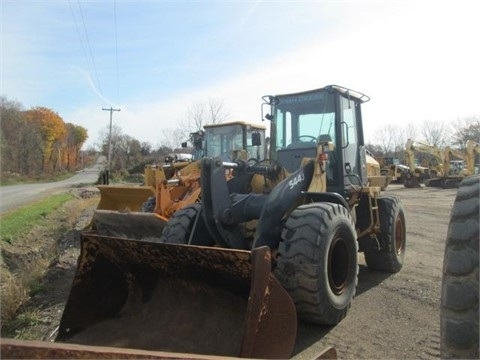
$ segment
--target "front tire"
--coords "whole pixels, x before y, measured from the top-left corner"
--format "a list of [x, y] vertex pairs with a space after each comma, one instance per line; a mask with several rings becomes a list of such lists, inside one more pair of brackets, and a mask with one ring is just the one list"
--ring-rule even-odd
[[330, 203], [314, 203], [300, 206], [291, 213], [284, 226], [278, 252], [275, 276], [289, 293], [295, 303], [298, 316], [307, 321], [318, 324], [329, 325], [335, 325], [345, 317], [355, 294], [358, 276], [358, 262], [357, 257], [358, 247], [354, 223], [348, 210], [342, 205]]
[[[163, 230], [160, 240], [161, 243], [178, 244], [188, 244], [195, 245], [210, 246], [214, 244], [214, 241], [209, 234], [202, 217], [200, 213], [202, 209], [201, 204], [197, 203], [185, 207], [177, 211], [176, 211]], [[195, 234], [191, 233], [195, 226]]]
[[472, 176], [462, 181], [455, 200], [451, 214], [447, 236], [444, 257], [441, 299], [441, 359], [447, 359], [452, 358], [479, 359], [479, 306], [478, 302], [479, 290], [479, 214], [480, 176]]
[[380, 222], [380, 228], [381, 232], [378, 236], [379, 241], [381, 246], [380, 250], [374, 249], [364, 252], [365, 260], [369, 269], [393, 273], [400, 271], [403, 266], [404, 262], [406, 239], [406, 231], [405, 216], [403, 206], [400, 200], [394, 196], [378, 197], [378, 202]]
[[142, 204], [142, 207], [141, 212], [148, 213], [153, 213], [155, 209], [156, 203], [156, 197], [154, 196], [152, 196], [148, 198], [147, 201]]

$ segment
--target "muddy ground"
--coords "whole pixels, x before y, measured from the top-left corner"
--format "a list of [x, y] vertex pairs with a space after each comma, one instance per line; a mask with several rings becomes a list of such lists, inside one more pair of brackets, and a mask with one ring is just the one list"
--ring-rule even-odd
[[[407, 247], [404, 267], [398, 274], [387, 274], [371, 271], [366, 268], [362, 253], [359, 255], [360, 269], [357, 293], [347, 317], [335, 327], [323, 327], [300, 323], [294, 354], [295, 359], [311, 359], [325, 347], [335, 346], [339, 359], [438, 359], [440, 355], [439, 337], [440, 333], [440, 294], [444, 247], [450, 213], [457, 189], [440, 189], [432, 188], [408, 189], [400, 185], [390, 184], [385, 193], [397, 194], [402, 201], [405, 209], [407, 226]], [[61, 315], [75, 270], [79, 243], [79, 232], [93, 212], [92, 207], [86, 207], [74, 228], [58, 240], [62, 251], [52, 264], [45, 277], [44, 290], [30, 300], [29, 307], [33, 307], [40, 312], [42, 321], [22, 329], [22, 338], [50, 341], [54, 340]], [[51, 239], [43, 239], [38, 241], [51, 241]]]

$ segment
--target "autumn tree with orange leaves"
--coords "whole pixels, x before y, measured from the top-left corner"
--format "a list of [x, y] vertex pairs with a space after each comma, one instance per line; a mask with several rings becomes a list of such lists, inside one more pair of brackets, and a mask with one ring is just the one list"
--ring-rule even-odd
[[2, 115], [2, 120], [0, 124], [1, 148], [1, 162], [2, 174], [6, 172], [29, 176], [40, 175], [50, 175], [65, 171], [75, 170], [78, 163], [78, 154], [82, 146], [88, 137], [86, 128], [65, 122], [57, 113], [50, 109], [43, 107], [37, 107], [24, 111], [19, 103], [9, 101], [4, 97], [0, 97], [0, 111]]

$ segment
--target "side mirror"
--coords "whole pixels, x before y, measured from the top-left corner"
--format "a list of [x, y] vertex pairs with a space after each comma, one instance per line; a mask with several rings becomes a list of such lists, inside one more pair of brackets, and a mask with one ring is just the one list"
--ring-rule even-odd
[[254, 146], [258, 146], [262, 144], [261, 139], [261, 134], [259, 133], [252, 133], [252, 145]]
[[182, 148], [187, 148], [187, 142], [182, 142], [181, 145]]

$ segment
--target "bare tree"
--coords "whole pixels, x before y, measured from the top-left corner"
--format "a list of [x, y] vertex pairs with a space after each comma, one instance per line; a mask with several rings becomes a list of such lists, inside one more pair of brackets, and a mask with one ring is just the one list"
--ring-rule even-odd
[[437, 121], [431, 121], [425, 120], [421, 125], [421, 134], [426, 143], [433, 146], [439, 147], [443, 147], [447, 144], [448, 134], [449, 134], [447, 126], [445, 122]]
[[413, 123], [408, 123], [404, 126], [403, 131], [403, 142], [402, 147], [404, 150], [406, 142], [409, 139], [415, 139], [418, 137], [418, 133], [417, 126]]
[[388, 156], [391, 152], [395, 150], [394, 143], [395, 134], [398, 132], [393, 125], [388, 124], [379, 128], [375, 136], [375, 140], [376, 140], [384, 156]]
[[188, 132], [185, 128], [178, 127], [180, 128], [170, 129], [163, 129], [162, 131], [163, 137], [162, 141], [162, 145], [170, 148], [173, 150], [180, 147], [182, 142], [185, 142], [188, 138], [189, 134], [189, 130]]
[[187, 126], [188, 132], [194, 132], [203, 129], [203, 126], [207, 124], [215, 124], [220, 123], [226, 120], [229, 115], [226, 109], [223, 101], [219, 99], [211, 99], [205, 102], [196, 102], [191, 104], [187, 109]]
[[452, 145], [457, 147], [463, 149], [467, 140], [473, 140], [480, 144], [480, 116], [475, 115], [463, 118], [462, 118], [453, 123], [453, 128]]

